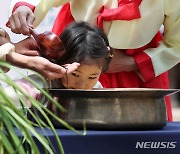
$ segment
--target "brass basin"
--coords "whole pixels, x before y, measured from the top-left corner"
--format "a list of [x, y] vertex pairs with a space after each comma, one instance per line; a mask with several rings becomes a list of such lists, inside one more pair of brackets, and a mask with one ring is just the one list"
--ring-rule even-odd
[[[49, 89], [49, 91], [54, 97], [58, 98], [58, 102], [68, 111], [66, 112], [62, 112], [55, 108], [53, 110], [58, 116], [76, 128], [79, 129], [83, 128], [83, 122], [85, 122], [87, 129], [155, 129], [160, 128], [165, 126], [167, 122], [165, 101], [164, 98], [166, 96], [180, 91], [176, 89], [170, 89], [166, 90], [162, 89], [156, 89], [134, 88], [108, 88], [106, 89], [80, 90], [64, 89]], [[56, 127], [60, 127], [62, 126], [53, 119], [53, 121]]]

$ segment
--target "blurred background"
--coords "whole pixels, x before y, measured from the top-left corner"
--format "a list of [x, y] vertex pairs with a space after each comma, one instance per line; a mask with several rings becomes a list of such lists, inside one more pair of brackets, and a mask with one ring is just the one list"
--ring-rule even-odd
[[[8, 20], [9, 14], [9, 8], [11, 0], [1, 0], [0, 3], [0, 27], [5, 29], [7, 31], [11, 38], [12, 42], [16, 42], [26, 38], [25, 36], [17, 34], [12, 33], [9, 28], [8, 29], [5, 25]], [[50, 10], [45, 18], [41, 24], [36, 29], [39, 33], [47, 30], [51, 30], [56, 16], [60, 8], [54, 8]], [[173, 68], [169, 71], [170, 87], [171, 88], [173, 88], [180, 89], [180, 64], [179, 64]], [[171, 96], [173, 111], [173, 117], [174, 121], [180, 121], [180, 92]], [[13, 80], [18, 79], [22, 77], [17, 73], [11, 70], [7, 73]], [[32, 73], [28, 71], [23, 69], [19, 69], [22, 73], [26, 75]]]

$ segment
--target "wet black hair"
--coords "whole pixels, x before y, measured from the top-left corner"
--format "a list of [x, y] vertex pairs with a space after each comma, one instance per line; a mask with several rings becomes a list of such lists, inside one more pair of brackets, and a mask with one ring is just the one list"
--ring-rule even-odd
[[[65, 54], [56, 62], [60, 65], [76, 62], [82, 63], [86, 63], [89, 59], [102, 65], [103, 69], [102, 71], [104, 71], [108, 69], [108, 65], [110, 61], [112, 53], [112, 49], [110, 48], [109, 47], [109, 43], [107, 38], [105, 34], [104, 34], [102, 30], [95, 26], [92, 26], [86, 22], [81, 21], [83, 22], [74, 22], [69, 25], [62, 33], [60, 36], [60, 38], [62, 41], [66, 50]], [[108, 48], [110, 49], [109, 51]], [[102, 63], [103, 60], [103, 65]]]

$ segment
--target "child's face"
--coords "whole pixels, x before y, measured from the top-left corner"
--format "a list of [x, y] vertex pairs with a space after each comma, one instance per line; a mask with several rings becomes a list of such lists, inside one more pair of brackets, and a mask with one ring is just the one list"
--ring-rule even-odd
[[68, 82], [66, 77], [61, 78], [61, 81], [64, 87], [68, 89], [92, 89], [94, 87], [98, 80], [102, 70], [97, 64], [89, 65], [82, 64], [72, 73], [68, 74]]

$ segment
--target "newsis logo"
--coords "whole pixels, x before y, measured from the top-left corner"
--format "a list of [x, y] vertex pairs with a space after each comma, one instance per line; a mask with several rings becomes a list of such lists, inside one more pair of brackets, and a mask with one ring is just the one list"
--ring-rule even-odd
[[139, 149], [147, 148], [156, 149], [160, 149], [165, 148], [163, 149], [168, 148], [172, 149], [176, 148], [176, 143], [178, 142], [137, 142], [136, 145], [136, 147], [134, 148]]

